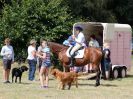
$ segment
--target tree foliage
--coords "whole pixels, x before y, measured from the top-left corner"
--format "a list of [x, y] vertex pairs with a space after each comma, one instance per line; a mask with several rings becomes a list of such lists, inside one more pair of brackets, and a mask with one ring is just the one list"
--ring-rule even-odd
[[106, 22], [112, 22], [125, 23], [129, 24], [133, 27], [133, 12], [132, 14], [133, 6], [133, 1], [131, 0], [1, 0], [0, 3], [0, 16], [1, 14], [0, 21], [0, 44], [4, 44], [1, 42], [3, 41], [5, 37], [10, 37], [15, 48], [15, 52], [17, 55], [17, 52], [21, 52], [25, 53], [25, 51], [27, 48], [27, 43], [30, 39], [34, 38], [37, 40], [41, 39], [39, 38], [44, 38], [48, 40], [53, 40], [57, 42], [62, 42], [63, 39], [64, 41], [64, 36], [70, 33], [70, 29], [75, 22], [84, 21]]
[[111, 2], [112, 6], [111, 4], [110, 8], [115, 15], [117, 20], [117, 22], [122, 23], [131, 24], [129, 25], [133, 26], [133, 12], [132, 14], [133, 8], [133, 1], [131, 0], [112, 0], [112, 4]]
[[112, 14], [112, 11], [108, 9], [108, 2], [110, 1], [106, 0], [72, 0], [74, 1], [70, 0], [65, 0], [69, 6], [72, 11], [73, 14], [77, 16], [80, 16], [89, 21], [102, 22], [115, 22], [117, 21], [115, 16], [113, 12]]
[[116, 23], [114, 22], [122, 23], [131, 24], [129, 25], [133, 26], [133, 12], [132, 14], [133, 8], [133, 1], [131, 0], [65, 0], [66, 4], [70, 7], [68, 8], [71, 9], [72, 13], [76, 16], [80, 16], [89, 21], [102, 22], [106, 22], [110, 23], [111, 22]]
[[15, 2], [19, 0], [12, 0], [12, 2], [9, 6], [9, 4], [5, 4], [4, 7], [0, 21], [0, 29], [1, 37], [2, 41], [5, 37], [10, 37], [15, 48], [16, 53], [17, 52], [20, 51], [24, 51], [28, 48], [27, 47], [26, 45], [29, 40], [33, 38], [37, 40], [41, 39], [39, 38], [44, 38], [48, 40], [54, 40], [60, 37], [64, 34], [69, 30], [73, 20], [70, 14], [68, 12], [67, 14], [68, 8], [69, 7], [62, 5], [62, 0], [24, 0], [17, 2]]

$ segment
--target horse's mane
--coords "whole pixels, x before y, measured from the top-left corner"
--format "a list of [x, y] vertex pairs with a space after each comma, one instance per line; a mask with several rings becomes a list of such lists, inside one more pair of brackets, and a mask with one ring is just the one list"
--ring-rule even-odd
[[58, 43], [52, 42], [48, 42], [49, 45], [58, 46], [59, 48], [62, 47], [62, 48], [65, 47], [67, 47]]
[[52, 51], [57, 53], [63, 50], [68, 48], [69, 47], [58, 43], [52, 42], [48, 42], [48, 46], [50, 47]]

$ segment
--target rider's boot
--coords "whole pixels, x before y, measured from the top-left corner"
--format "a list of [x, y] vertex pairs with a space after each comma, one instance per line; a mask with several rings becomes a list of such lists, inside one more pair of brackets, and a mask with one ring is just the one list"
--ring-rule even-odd
[[74, 67], [74, 55], [75, 54], [71, 55], [70, 61], [70, 65], [68, 66], [73, 67]]

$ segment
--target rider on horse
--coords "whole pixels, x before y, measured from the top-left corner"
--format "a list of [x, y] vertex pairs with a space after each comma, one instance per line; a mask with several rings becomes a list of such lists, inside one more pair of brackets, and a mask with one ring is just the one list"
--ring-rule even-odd
[[79, 26], [77, 26], [75, 27], [75, 31], [74, 35], [72, 35], [73, 38], [76, 43], [74, 47], [72, 49], [70, 53], [71, 57], [71, 61], [70, 66], [71, 67], [75, 64], [73, 63], [74, 59], [73, 61], [75, 54], [75, 52], [78, 50], [83, 46], [85, 46], [85, 37], [83, 33], [82, 34], [83, 29]]

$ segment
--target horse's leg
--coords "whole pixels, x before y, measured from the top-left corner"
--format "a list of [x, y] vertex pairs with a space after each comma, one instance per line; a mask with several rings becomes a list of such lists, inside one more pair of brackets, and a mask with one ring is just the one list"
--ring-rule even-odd
[[96, 83], [95, 85], [96, 87], [100, 85], [100, 76], [101, 72], [99, 67], [97, 70]]
[[64, 72], [70, 72], [70, 67], [68, 65], [65, 69], [66, 71]]
[[63, 71], [66, 72], [70, 72], [70, 67], [68, 66], [63, 65]]

